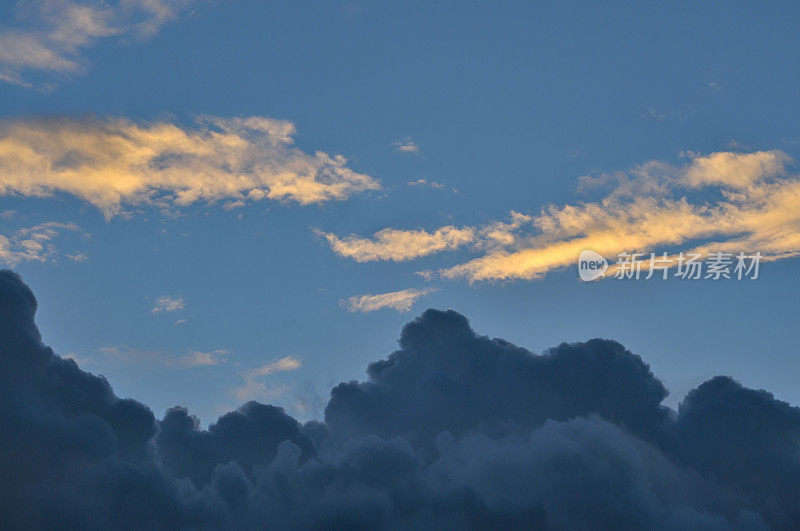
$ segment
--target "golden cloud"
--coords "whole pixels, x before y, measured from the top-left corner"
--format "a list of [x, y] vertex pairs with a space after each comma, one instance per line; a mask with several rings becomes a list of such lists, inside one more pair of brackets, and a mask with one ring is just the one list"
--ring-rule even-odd
[[371, 239], [352, 236], [343, 240], [327, 235], [334, 251], [359, 261], [411, 259], [465, 244], [481, 255], [463, 263], [440, 269], [435, 273], [447, 279], [464, 279], [470, 282], [520, 279], [533, 280], [559, 268], [574, 266], [581, 251], [591, 249], [606, 257], [624, 253], [652, 251], [659, 247], [688, 246], [688, 252], [706, 254], [721, 252], [760, 252], [765, 260], [775, 260], [800, 255], [800, 179], [787, 171], [793, 159], [780, 150], [749, 153], [720, 152], [704, 156], [693, 155], [689, 163], [679, 167], [654, 160], [628, 171], [580, 181], [583, 188], [611, 185], [604, 197], [596, 201], [560, 206], [548, 205], [533, 217], [513, 212], [510, 223], [497, 222], [481, 227], [463, 227], [457, 230], [465, 237], [455, 245], [428, 245], [429, 240], [440, 241], [435, 236], [455, 229], [451, 225], [432, 232], [383, 229]]
[[345, 157], [319, 152], [308, 154], [293, 146], [294, 125], [290, 122], [262, 117], [234, 118], [202, 117], [190, 128], [166, 121], [140, 123], [120, 118], [74, 120], [69, 118], [0, 121], [0, 193], [39, 197], [59, 193], [70, 194], [89, 202], [111, 217], [124, 211], [125, 205], [156, 205], [166, 208], [185, 206], [199, 201], [257, 201], [265, 198], [307, 204], [346, 199], [352, 194], [381, 188], [376, 179], [349, 169]]

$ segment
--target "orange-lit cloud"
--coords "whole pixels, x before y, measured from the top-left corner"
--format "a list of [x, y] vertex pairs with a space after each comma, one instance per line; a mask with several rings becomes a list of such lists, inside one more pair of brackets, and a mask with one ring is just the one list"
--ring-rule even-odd
[[378, 232], [371, 238], [362, 238], [355, 235], [340, 238], [333, 234], [317, 231], [318, 234], [326, 238], [334, 252], [344, 257], [353, 259], [358, 262], [365, 262], [387, 260], [402, 262], [443, 251], [456, 249], [474, 240], [476, 232], [471, 228], [459, 228], [452, 226], [444, 226], [433, 232], [428, 232], [424, 230], [407, 230], [385, 229]]
[[127, 206], [154, 205], [169, 209], [201, 201], [210, 203], [221, 201], [232, 203], [270, 199], [308, 204], [348, 198], [351, 194], [380, 188], [377, 180], [349, 169], [345, 157], [318, 152], [309, 154], [293, 146], [294, 125], [290, 122], [262, 117], [232, 118], [202, 117], [191, 128], [167, 121], [140, 123], [121, 118], [75, 120], [69, 119], [7, 120], [0, 123], [0, 193], [39, 197], [59, 193], [71, 194], [96, 206], [108, 217], [124, 212]]
[[[774, 150], [749, 153], [720, 152], [705, 156], [693, 155], [689, 163], [679, 167], [654, 160], [629, 171], [592, 179], [583, 179], [580, 186], [585, 189], [608, 188], [600, 200], [561, 206], [548, 205], [533, 217], [513, 212], [510, 224], [499, 222], [482, 227], [464, 227], [458, 230], [473, 237], [461, 243], [480, 255], [470, 260], [438, 270], [436, 274], [444, 278], [466, 280], [470, 282], [521, 279], [537, 279], [556, 269], [574, 266], [581, 251], [589, 248], [609, 258], [624, 252], [645, 252], [680, 246], [688, 252], [760, 252], [767, 261], [800, 255], [800, 179], [788, 171], [792, 161], [785, 152]], [[396, 229], [385, 229], [375, 235], [393, 235], [393, 244], [380, 246], [384, 253], [371, 253], [372, 259], [393, 259], [397, 256], [411, 258], [438, 251], [434, 248], [419, 247], [413, 238], [403, 239]], [[334, 245], [340, 241], [332, 240], [334, 251], [344, 256], [365, 257], [359, 250], [381, 242], [385, 238], [361, 239], [351, 235], [348, 247]], [[401, 231], [408, 236], [421, 232], [427, 235], [439, 232]], [[427, 278], [435, 275], [425, 272]]]
[[453, 250], [469, 245], [481, 249], [494, 248], [500, 245], [513, 243], [515, 231], [533, 219], [529, 216], [512, 211], [509, 222], [494, 221], [482, 227], [465, 227], [445, 226], [431, 232], [420, 229], [409, 229], [405, 230], [388, 228], [377, 232], [371, 237], [361, 237], [354, 235], [341, 238], [333, 234], [320, 231], [316, 231], [318, 235], [325, 237], [336, 254], [360, 262], [381, 261], [385, 260], [399, 262], [407, 261], [448, 250]]

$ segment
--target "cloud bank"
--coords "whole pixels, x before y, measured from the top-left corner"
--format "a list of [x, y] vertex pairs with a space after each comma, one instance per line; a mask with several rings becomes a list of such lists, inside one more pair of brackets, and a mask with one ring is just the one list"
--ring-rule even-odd
[[26, 80], [23, 74], [31, 72], [73, 74], [84, 71], [89, 63], [82, 55], [83, 50], [92, 46], [102, 39], [138, 39], [150, 37], [157, 33], [163, 25], [176, 17], [189, 4], [191, 0], [121, 0], [114, 2], [77, 1], [65, 0], [42, 0], [35, 2], [19, 1], [15, 8], [16, 26], [0, 31], [0, 80], [30, 88], [41, 88]]
[[[677, 247], [687, 252], [705, 255], [718, 252], [760, 252], [766, 261], [784, 259], [800, 255], [800, 178], [789, 171], [793, 160], [781, 150], [748, 153], [721, 152], [703, 156], [689, 154], [690, 162], [680, 167], [654, 160], [629, 171], [581, 180], [581, 190], [606, 193], [600, 200], [561, 206], [549, 205], [533, 216], [513, 212], [510, 222], [495, 222], [482, 227], [442, 227], [434, 232], [385, 228], [369, 239], [353, 235], [343, 238], [325, 234], [334, 252], [357, 261], [386, 260], [408, 260], [459, 247], [468, 248], [478, 255], [468, 261], [439, 269], [436, 273], [442, 278], [466, 280], [470, 282], [520, 279], [534, 280], [561, 268], [574, 266], [581, 251], [591, 249], [606, 257], [613, 257], [621, 253], [664, 251]], [[442, 237], [458, 230], [459, 239]]]
[[55, 193], [69, 194], [93, 204], [108, 217], [123, 213], [127, 207], [146, 205], [172, 209], [200, 202], [243, 202], [267, 199], [307, 204], [346, 199], [353, 194], [381, 188], [376, 179], [349, 169], [345, 157], [319, 152], [309, 154], [293, 146], [294, 125], [290, 122], [262, 117], [230, 118], [202, 117], [192, 127], [166, 121], [136, 122], [122, 118], [89, 118], [80, 120], [68, 118], [4, 120], [0, 122], [0, 193], [42, 198]]
[[714, 377], [689, 393], [676, 412], [660, 405], [668, 392], [641, 358], [614, 341], [602, 339], [560, 345], [539, 355], [505, 341], [477, 335], [464, 317], [452, 311], [429, 310], [403, 328], [397, 352], [369, 366], [367, 381], [342, 383], [332, 390], [323, 421], [301, 424], [277, 407], [250, 402], [204, 429], [185, 408], [172, 408], [159, 421], [141, 402], [116, 397], [106, 380], [81, 370], [74, 360], [61, 358], [43, 344], [34, 320], [37, 300], [15, 273], [0, 272], [0, 521], [4, 528], [150, 528], [545, 529], [796, 529], [800, 524], [800, 410], [725, 377]]

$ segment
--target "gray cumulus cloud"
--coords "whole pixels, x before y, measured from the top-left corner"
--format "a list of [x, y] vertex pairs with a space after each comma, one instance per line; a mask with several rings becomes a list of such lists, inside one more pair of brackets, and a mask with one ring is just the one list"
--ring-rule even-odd
[[302, 424], [277, 407], [251, 402], [221, 417], [205, 431], [186, 408], [171, 408], [160, 421], [142, 402], [117, 397], [105, 379], [81, 370], [74, 360], [61, 358], [43, 343], [34, 321], [37, 303], [31, 291], [14, 272], [0, 271], [0, 527], [7, 529], [57, 528], [108, 529], [154, 528], [263, 529], [795, 529], [800, 527], [800, 410], [725, 377], [712, 378], [688, 394], [676, 412], [662, 405], [667, 392], [643, 360], [615, 341], [600, 339], [558, 346], [542, 354], [476, 334], [464, 316], [452, 311], [429, 310], [403, 328], [398, 351], [369, 366], [367, 381], [342, 383], [332, 389], [324, 420]]

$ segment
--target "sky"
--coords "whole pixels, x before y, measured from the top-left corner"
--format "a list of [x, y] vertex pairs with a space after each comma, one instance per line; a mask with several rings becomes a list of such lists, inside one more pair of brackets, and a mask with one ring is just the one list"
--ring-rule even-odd
[[[333, 384], [365, 378], [364, 366], [395, 351], [402, 326], [427, 308], [453, 309], [468, 317], [474, 330], [541, 352], [560, 343], [612, 338], [643, 357], [670, 391], [669, 406], [711, 375], [729, 375], [751, 388], [767, 388], [779, 399], [800, 405], [794, 335], [800, 302], [798, 281], [800, 218], [797, 32], [800, 9], [791, 3], [674, 3], [659, 5], [418, 3], [163, 1], [98, 4], [55, 1], [6, 3], [0, 14], [0, 263], [20, 273], [40, 301], [36, 320], [48, 345], [109, 380], [118, 395], [144, 400], [160, 418], [169, 407], [183, 405], [206, 423], [251, 399], [280, 406], [299, 420], [320, 419]], [[576, 256], [584, 248], [611, 258], [622, 252], [759, 252], [764, 256], [757, 280], [674, 278], [579, 281]]]

